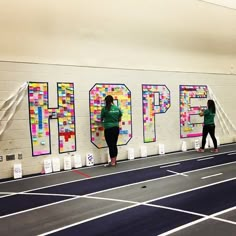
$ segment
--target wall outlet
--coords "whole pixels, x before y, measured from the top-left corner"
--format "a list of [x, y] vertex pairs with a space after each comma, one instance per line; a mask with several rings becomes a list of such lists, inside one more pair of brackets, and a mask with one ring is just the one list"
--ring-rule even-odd
[[3, 156], [0, 156], [0, 162], [4, 161], [3, 160]]
[[6, 154], [6, 159], [7, 161], [14, 160], [15, 160], [15, 154], [8, 154], [7, 156]]
[[22, 153], [18, 153], [18, 158], [19, 160], [23, 159], [23, 154]]

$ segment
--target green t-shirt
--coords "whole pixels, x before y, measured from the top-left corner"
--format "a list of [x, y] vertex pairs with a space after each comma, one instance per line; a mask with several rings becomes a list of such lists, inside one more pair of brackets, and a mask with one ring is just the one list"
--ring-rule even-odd
[[119, 121], [122, 115], [122, 113], [120, 109], [115, 105], [114, 104], [110, 106], [110, 111], [109, 111], [104, 107], [102, 108], [101, 115], [101, 120], [103, 121], [103, 125], [105, 129], [113, 127], [119, 127]]
[[208, 109], [207, 108], [204, 112], [204, 124], [207, 125], [213, 125], [214, 123], [214, 121], [215, 113], [213, 113]]

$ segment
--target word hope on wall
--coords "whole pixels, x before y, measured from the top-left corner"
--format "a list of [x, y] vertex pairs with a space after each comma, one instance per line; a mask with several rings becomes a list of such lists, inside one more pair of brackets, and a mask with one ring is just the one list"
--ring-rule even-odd
[[[74, 83], [67, 83], [57, 82], [57, 102], [58, 106], [53, 108], [49, 108], [49, 103], [48, 82], [29, 82], [28, 90], [29, 112], [29, 119], [31, 136], [32, 152], [32, 156], [51, 154], [51, 140], [50, 119], [56, 119], [58, 126], [58, 145], [59, 153], [71, 152], [76, 151], [76, 134], [75, 103], [74, 105], [75, 98]], [[108, 95], [114, 96], [114, 103], [121, 109], [123, 113], [119, 136], [118, 145], [126, 145], [132, 137], [132, 99], [131, 92], [128, 87], [124, 84], [97, 83], [89, 90], [89, 104], [90, 132], [91, 142], [98, 148], [106, 147], [106, 143], [104, 139], [102, 123], [98, 122], [100, 120], [101, 110], [104, 105], [104, 98]], [[202, 120], [199, 119], [199, 113], [202, 103], [206, 101], [208, 89], [206, 85], [179, 85], [179, 92], [180, 122], [180, 138], [188, 138], [202, 136]], [[166, 85], [148, 84], [142, 84], [142, 103], [143, 125], [143, 143], [154, 142], [157, 140], [155, 122], [156, 115], [167, 112], [171, 105], [171, 96], [170, 91]]]

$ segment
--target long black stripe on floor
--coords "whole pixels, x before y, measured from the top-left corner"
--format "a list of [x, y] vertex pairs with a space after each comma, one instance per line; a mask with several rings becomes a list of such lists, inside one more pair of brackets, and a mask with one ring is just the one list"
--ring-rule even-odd
[[[31, 192], [38, 193], [46, 193], [61, 194], [78, 195], [82, 195], [104, 190], [125, 185], [153, 179], [162, 177], [167, 176], [174, 175], [164, 169], [160, 168], [160, 166], [154, 166], [156, 167], [151, 167], [143, 169], [135, 170], [130, 171], [121, 173], [117, 173], [106, 176], [99, 177], [91, 179], [87, 179], [80, 181], [71, 183], [67, 183], [59, 185], [41, 189], [36, 191]], [[226, 154], [217, 155], [214, 159], [205, 160], [205, 161], [190, 160], [181, 162], [181, 165], [169, 167], [172, 169], [170, 170], [175, 170], [179, 172], [185, 172], [211, 166], [214, 165], [218, 165], [232, 162], [236, 161], [236, 155], [228, 156]]]
[[169, 210], [146, 206], [139, 206], [132, 208], [126, 210], [103, 217], [66, 229], [57, 232], [49, 235], [66, 236], [80, 235], [93, 236], [104, 236], [108, 235], [117, 236], [125, 236], [129, 235], [142, 236], [155, 236], [177, 227], [201, 218], [197, 216], [180, 212], [176, 212]]
[[204, 188], [199, 189], [189, 192], [184, 193], [170, 197], [155, 201], [149, 203], [156, 205], [160, 205], [189, 211], [208, 215], [236, 206], [236, 180], [232, 180], [227, 182], [226, 182]]
[[5, 198], [0, 198], [0, 206], [1, 204], [0, 211], [0, 216], [2, 216], [33, 208], [53, 203], [65, 200], [71, 198], [71, 197], [58, 196], [54, 196], [30, 195], [12, 195], [14, 196], [3, 197]]

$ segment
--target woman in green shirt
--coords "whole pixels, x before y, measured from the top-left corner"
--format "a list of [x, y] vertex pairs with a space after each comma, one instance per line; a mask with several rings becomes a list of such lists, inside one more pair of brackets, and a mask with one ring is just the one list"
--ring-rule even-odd
[[203, 133], [202, 140], [202, 144], [200, 149], [198, 149], [198, 152], [204, 152], [204, 148], [206, 143], [206, 138], [208, 134], [209, 133], [212, 139], [214, 146], [214, 150], [213, 148], [212, 152], [218, 152], [217, 143], [217, 141], [215, 135], [215, 125], [214, 121], [216, 110], [214, 101], [210, 99], [207, 103], [207, 109], [205, 110], [201, 110], [199, 114], [200, 116], [204, 116]]
[[121, 120], [122, 113], [120, 109], [113, 103], [113, 96], [109, 95], [105, 97], [105, 107], [102, 108], [101, 115], [101, 121], [103, 122], [105, 139], [109, 149], [109, 154], [112, 162], [104, 166], [116, 166], [116, 161], [118, 152], [117, 145], [118, 138], [119, 134], [119, 123]]

